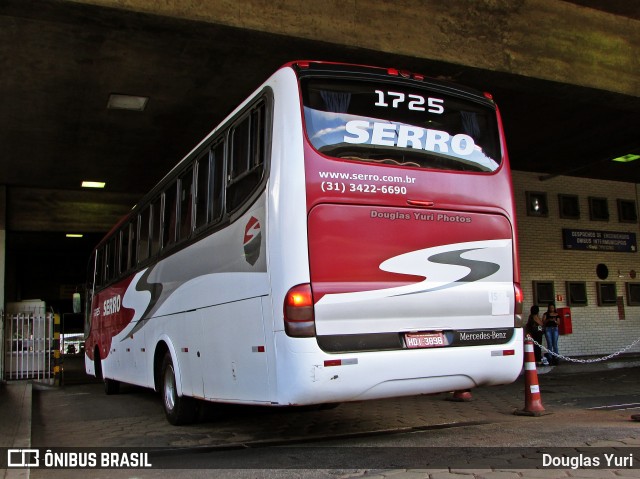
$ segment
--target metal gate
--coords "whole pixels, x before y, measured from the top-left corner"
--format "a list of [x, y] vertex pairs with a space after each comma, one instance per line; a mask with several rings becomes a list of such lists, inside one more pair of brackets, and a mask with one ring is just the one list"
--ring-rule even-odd
[[40, 314], [23, 313], [21, 314], [5, 314], [4, 321], [4, 377], [8, 380], [27, 379], [48, 380], [53, 378], [54, 362], [54, 314]]

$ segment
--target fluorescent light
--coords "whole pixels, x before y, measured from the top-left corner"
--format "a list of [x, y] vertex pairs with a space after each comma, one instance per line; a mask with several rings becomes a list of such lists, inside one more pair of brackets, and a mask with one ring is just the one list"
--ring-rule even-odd
[[83, 234], [67, 233], [66, 236], [68, 238], [82, 238], [83, 236]]
[[105, 182], [89, 181], [84, 181], [83, 180], [81, 186], [85, 188], [104, 188], [106, 184]]
[[107, 109], [116, 109], [136, 111], [144, 111], [144, 110], [149, 99], [148, 97], [120, 94], [110, 94], [107, 105]]
[[634, 161], [640, 159], [640, 155], [634, 154], [627, 154], [613, 159], [612, 161], [620, 162], [625, 163]]

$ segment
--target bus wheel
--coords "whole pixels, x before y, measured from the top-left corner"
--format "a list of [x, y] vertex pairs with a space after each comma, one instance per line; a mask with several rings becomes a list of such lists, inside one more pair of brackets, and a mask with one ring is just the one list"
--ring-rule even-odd
[[114, 395], [119, 393], [120, 386], [120, 382], [116, 380], [105, 378], [104, 379], [104, 389], [106, 394], [109, 395]]
[[97, 347], [94, 354], [94, 369], [95, 377], [99, 380], [103, 380], [102, 373], [101, 361]]
[[195, 420], [197, 412], [197, 406], [194, 399], [186, 396], [178, 396], [177, 391], [174, 367], [171, 356], [169, 351], [167, 351], [162, 364], [162, 397], [165, 413], [168, 421], [173, 425], [180, 425], [192, 423]]

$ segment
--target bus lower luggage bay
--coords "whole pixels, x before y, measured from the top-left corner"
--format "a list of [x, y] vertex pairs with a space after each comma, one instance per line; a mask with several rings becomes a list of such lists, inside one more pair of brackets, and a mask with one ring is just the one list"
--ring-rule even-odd
[[176, 165], [96, 247], [88, 267], [85, 363], [87, 373], [103, 379], [107, 393], [116, 393], [121, 382], [159, 390], [169, 422], [180, 425], [194, 420], [199, 399], [217, 402], [278, 406], [324, 404], [459, 390], [514, 382], [522, 367], [523, 335], [513, 195], [506, 148], [498, 109], [490, 96], [461, 86], [394, 69], [305, 61], [285, 64]]

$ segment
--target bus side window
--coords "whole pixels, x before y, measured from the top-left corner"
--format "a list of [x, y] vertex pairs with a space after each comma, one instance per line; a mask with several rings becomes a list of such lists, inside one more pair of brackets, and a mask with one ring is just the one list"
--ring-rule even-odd
[[163, 221], [163, 237], [162, 248], [165, 248], [175, 243], [176, 237], [176, 209], [177, 207], [176, 202], [177, 182], [173, 182], [165, 192], [165, 197]]
[[119, 272], [122, 273], [126, 272], [129, 268], [129, 264], [128, 260], [129, 254], [129, 226], [128, 224], [123, 227], [120, 233], [121, 242], [120, 253], [120, 261]]
[[230, 175], [232, 180], [240, 177], [249, 170], [250, 146], [249, 142], [250, 138], [250, 126], [251, 116], [249, 115], [240, 123], [231, 129], [231, 142], [232, 150], [230, 162]]
[[[251, 169], [260, 167], [265, 162], [265, 137], [266, 133], [265, 114], [266, 106], [262, 104], [252, 112], [251, 130], [251, 148], [250, 167]], [[258, 181], [261, 179], [261, 174], [259, 174]]]
[[209, 176], [210, 152], [208, 152], [196, 161], [196, 178], [195, 203], [195, 220], [194, 229], [198, 229], [207, 224], [207, 209], [209, 194]]
[[109, 246], [107, 243], [104, 247], [104, 251], [102, 267], [102, 284], [105, 285], [109, 282], [109, 257], [110, 253], [109, 250]]
[[149, 257], [149, 237], [150, 215], [150, 208], [146, 207], [139, 215], [139, 223], [138, 254], [138, 261], [142, 262]]
[[130, 239], [130, 255], [128, 265], [129, 268], [135, 267], [137, 263], [137, 239], [138, 235], [137, 231], [137, 223], [138, 222], [134, 221], [128, 224]]
[[151, 215], [150, 240], [150, 256], [152, 257], [158, 254], [160, 250], [161, 239], [160, 235], [162, 214], [161, 205], [161, 197], [157, 197], [151, 204]]
[[230, 141], [231, 147], [229, 181], [227, 188], [227, 210], [232, 211], [241, 205], [250, 195], [261, 181], [262, 177], [265, 152], [264, 144], [265, 134], [265, 124], [264, 120], [265, 106], [262, 102], [258, 107], [254, 108], [241, 122], [230, 130]]
[[97, 288], [101, 287], [104, 283], [104, 247], [98, 249], [96, 253], [95, 272], [95, 287]]
[[105, 248], [104, 253], [104, 284], [109, 282], [116, 277], [117, 254], [116, 247], [116, 237], [110, 239]]
[[84, 292], [84, 337], [85, 341], [89, 337], [91, 329], [91, 322], [93, 313], [92, 306], [92, 302], [95, 291], [97, 278], [95, 272], [97, 252], [94, 252], [91, 257], [87, 270], [87, 280]]
[[213, 223], [217, 222], [221, 217], [223, 209], [224, 168], [224, 158], [225, 142], [220, 140], [211, 150], [211, 187], [209, 205], [210, 216], [209, 217], [209, 221]]
[[180, 210], [179, 227], [178, 231], [179, 235], [178, 240], [180, 240], [188, 238], [192, 230], [193, 194], [193, 167], [189, 167], [186, 172], [181, 175], [179, 183], [179, 206]]

